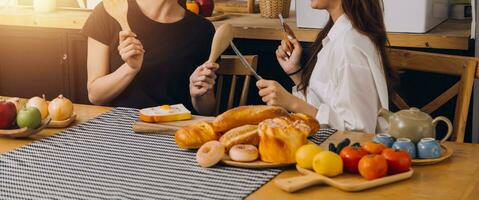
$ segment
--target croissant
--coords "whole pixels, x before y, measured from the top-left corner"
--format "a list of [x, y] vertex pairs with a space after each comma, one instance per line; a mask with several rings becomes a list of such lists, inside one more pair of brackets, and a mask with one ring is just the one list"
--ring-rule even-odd
[[280, 117], [282, 118], [277, 118], [266, 120], [259, 125], [259, 138], [260, 136], [259, 151], [261, 160], [265, 162], [276, 163], [295, 163], [295, 153], [299, 148], [307, 143], [307, 138], [312, 129], [302, 120], [295, 120], [295, 121], [288, 117]]
[[255, 106], [241, 106], [227, 111], [215, 118], [213, 122], [213, 126], [216, 132], [223, 133], [232, 129], [238, 127], [245, 125], [257, 125], [264, 120], [288, 115], [288, 112], [284, 109], [280, 107], [270, 106], [259, 105]]
[[197, 149], [207, 142], [214, 140], [218, 140], [219, 136], [214, 130], [212, 124], [209, 122], [200, 122], [195, 124], [184, 127], [178, 130], [175, 134], [175, 139], [176, 143], [180, 148], [189, 149]]

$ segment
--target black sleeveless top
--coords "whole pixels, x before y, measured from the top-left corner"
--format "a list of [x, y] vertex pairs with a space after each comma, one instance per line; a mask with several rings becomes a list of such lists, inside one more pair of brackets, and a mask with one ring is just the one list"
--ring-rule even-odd
[[[191, 110], [193, 109], [189, 92], [189, 77], [197, 67], [205, 62], [208, 58], [215, 29], [211, 22], [191, 12], [187, 11], [184, 18], [179, 21], [172, 23], [160, 23], [153, 20], [144, 15], [135, 0], [129, 0], [128, 20], [133, 32], [137, 34], [146, 51], [143, 64], [140, 71], [129, 85], [119, 96], [109, 103], [110, 106], [141, 108], [156, 106], [166, 104], [171, 104], [182, 103]], [[118, 50], [120, 26], [106, 11], [101, 2], [95, 9], [87, 21], [83, 28], [83, 33], [87, 36], [92, 38], [110, 47], [110, 72], [113, 72], [125, 63], [119, 54]]]

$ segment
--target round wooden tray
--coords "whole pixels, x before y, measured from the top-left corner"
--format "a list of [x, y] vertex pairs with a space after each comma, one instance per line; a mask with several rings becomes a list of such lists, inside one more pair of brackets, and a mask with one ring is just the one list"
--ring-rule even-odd
[[412, 165], [417, 166], [430, 165], [438, 163], [447, 159], [452, 156], [453, 152], [453, 149], [444, 144], [441, 144], [441, 147], [443, 152], [441, 157], [433, 159], [413, 159], [412, 161]]
[[207, 17], [205, 18], [211, 21], [220, 21], [225, 19], [229, 16], [227, 14], [223, 13], [213, 13], [213, 15], [209, 17]]
[[226, 165], [242, 168], [255, 169], [260, 169], [277, 168], [281, 168], [286, 167], [293, 166], [296, 164], [294, 163], [269, 163], [258, 160], [251, 162], [239, 162], [231, 160], [229, 157], [227, 157], [221, 161]]
[[67, 127], [76, 120], [77, 115], [75, 114], [73, 114], [69, 119], [61, 121], [54, 121], [52, 120], [48, 126], [48, 128], [63, 128]]
[[18, 138], [25, 138], [36, 134], [47, 127], [51, 121], [51, 118], [46, 118], [48, 119], [43, 120], [41, 125], [39, 128], [35, 129], [21, 128], [17, 129], [5, 130], [0, 130], [0, 135], [1, 137]]

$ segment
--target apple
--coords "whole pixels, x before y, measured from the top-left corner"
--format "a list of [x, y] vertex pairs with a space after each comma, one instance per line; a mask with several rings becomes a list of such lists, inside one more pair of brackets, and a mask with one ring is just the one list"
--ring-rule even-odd
[[16, 121], [18, 126], [21, 128], [28, 127], [26, 128], [34, 129], [38, 128], [41, 124], [42, 118], [40, 111], [35, 107], [30, 107], [28, 108], [21, 109], [19, 113], [18, 113]]
[[196, 0], [200, 7], [200, 15], [204, 17], [211, 17], [213, 13], [214, 7], [214, 1], [212, 0]]
[[15, 104], [11, 103], [13, 102], [7, 102], [4, 101], [0, 102], [0, 129], [7, 129], [11, 127], [15, 120], [15, 118], [17, 113]]
[[21, 109], [25, 107], [25, 103], [20, 100], [20, 98], [16, 97], [12, 98], [10, 98], [5, 101], [10, 102], [12, 102], [16, 107], [16, 112], [18, 113]]

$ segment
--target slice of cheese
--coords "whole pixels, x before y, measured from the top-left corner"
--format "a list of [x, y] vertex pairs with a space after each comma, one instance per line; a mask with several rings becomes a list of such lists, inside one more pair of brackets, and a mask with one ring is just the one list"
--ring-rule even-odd
[[192, 118], [192, 115], [190, 111], [182, 104], [177, 104], [175, 105], [166, 105], [155, 107], [147, 108], [140, 110], [140, 113], [139, 118], [141, 121], [154, 123], [155, 122], [169, 122], [174, 121], [187, 120]]

